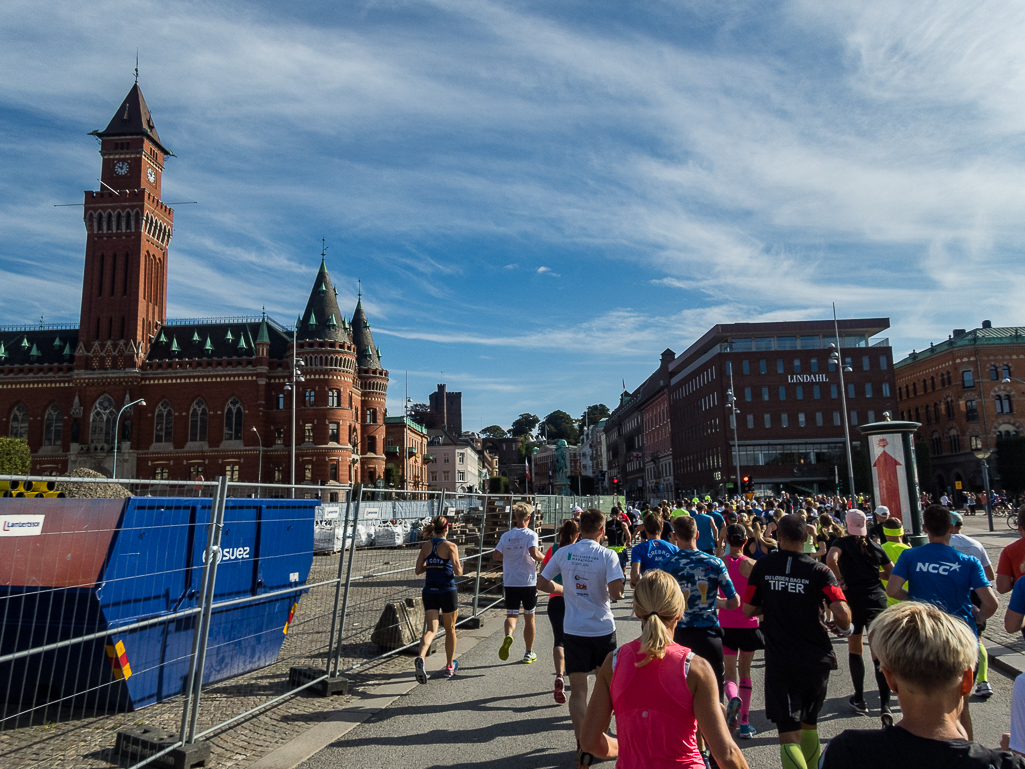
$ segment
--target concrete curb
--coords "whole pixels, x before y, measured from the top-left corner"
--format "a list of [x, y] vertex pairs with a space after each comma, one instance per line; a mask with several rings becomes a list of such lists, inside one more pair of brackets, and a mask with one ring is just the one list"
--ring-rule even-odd
[[[403, 675], [365, 691], [357, 700], [336, 712], [331, 719], [313, 726], [301, 735], [284, 744], [254, 763], [249, 765], [249, 769], [293, 769], [342, 737], [359, 724], [364, 722], [419, 686], [410, 670], [408, 675]], [[459, 632], [456, 653], [456, 659], [495, 633], [503, 630], [505, 615], [503, 613], [486, 622], [478, 630], [463, 630]], [[427, 658], [426, 665], [428, 672], [439, 672], [445, 665], [445, 655], [436, 653]], [[444, 643], [442, 638], [434, 643]]]
[[989, 664], [998, 670], [1012, 677], [1016, 677], [1025, 671], [1025, 655], [1014, 651], [1001, 644], [994, 644], [986, 646], [989, 656]]

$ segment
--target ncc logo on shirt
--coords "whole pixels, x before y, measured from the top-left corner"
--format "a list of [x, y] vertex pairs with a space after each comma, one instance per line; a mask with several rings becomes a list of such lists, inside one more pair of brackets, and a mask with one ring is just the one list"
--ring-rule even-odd
[[916, 566], [916, 572], [925, 572], [943, 575], [947, 575], [951, 572], [955, 571], [959, 571], [961, 563], [950, 563], [942, 562], [940, 563], [918, 563]]

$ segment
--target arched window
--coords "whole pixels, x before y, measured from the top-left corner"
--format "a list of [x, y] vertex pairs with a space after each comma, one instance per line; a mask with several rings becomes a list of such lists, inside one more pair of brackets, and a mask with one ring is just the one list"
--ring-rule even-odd
[[935, 391], [936, 387], [935, 376], [931, 376], [930, 379], [930, 389], [931, 391]]
[[190, 414], [189, 439], [190, 442], [205, 442], [208, 438], [208, 409], [205, 403], [201, 398], [193, 403]]
[[105, 224], [104, 231], [109, 232], [113, 231], [113, 218], [112, 213], [108, 211], [105, 217]]
[[22, 404], [18, 404], [13, 410], [10, 417], [9, 436], [15, 439], [27, 439], [28, 429], [28, 413], [26, 407]]
[[117, 412], [113, 399], [108, 395], [104, 395], [96, 401], [90, 417], [90, 444], [94, 446], [113, 446], [115, 438], [115, 424]]
[[225, 409], [224, 428], [224, 440], [229, 441], [238, 441], [242, 440], [243, 421], [243, 409], [241, 403], [237, 398], [233, 397], [228, 403]]
[[122, 214], [119, 210], [115, 215], [115, 231], [119, 232], [124, 230], [123, 223], [123, 219]]
[[159, 405], [156, 411], [154, 439], [154, 443], [169, 443], [173, 442], [173, 426], [174, 416], [171, 404], [167, 400], [163, 400]]
[[991, 364], [988, 369], [989, 373], [989, 377], [991, 381], [996, 381], [999, 379], [999, 375], [998, 368], [995, 364]]
[[971, 370], [963, 370], [962, 373], [962, 383], [964, 388], [974, 388], [974, 378], [973, 374]]
[[1004, 364], [1002, 367], [1002, 378], [1011, 378], [1011, 368], [1009, 364]]
[[43, 446], [61, 446], [62, 442], [63, 419], [63, 415], [59, 407], [55, 404], [51, 404], [45, 415], [44, 422], [44, 429]]

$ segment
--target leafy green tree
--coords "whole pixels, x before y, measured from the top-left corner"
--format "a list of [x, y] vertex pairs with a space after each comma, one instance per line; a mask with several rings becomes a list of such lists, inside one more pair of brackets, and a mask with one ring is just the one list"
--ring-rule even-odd
[[0, 437], [0, 474], [25, 475], [30, 474], [31, 464], [31, 454], [27, 441], [23, 439], [17, 439], [5, 437]]
[[578, 443], [579, 437], [579, 432], [573, 419], [566, 411], [558, 410], [547, 415], [541, 424], [549, 440], [565, 439], [570, 444], [574, 444]]
[[506, 437], [506, 430], [499, 425], [495, 424], [484, 428], [481, 432], [481, 437], [488, 438], [501, 438]]
[[594, 425], [603, 419], [608, 417], [611, 413], [608, 407], [604, 403], [600, 403], [586, 407], [585, 411], [577, 421], [577, 425], [578, 431], [582, 432], [587, 425]]
[[510, 491], [509, 478], [502, 476], [497, 476], [488, 479], [488, 493], [493, 494], [508, 494]]
[[433, 412], [428, 404], [422, 403], [414, 403], [410, 405], [408, 413], [411, 419], [429, 429], [439, 429], [442, 427], [439, 416]]
[[540, 419], [535, 415], [527, 413], [522, 413], [511, 425], [510, 434], [515, 437], [529, 435], [539, 423]]
[[1025, 491], [1025, 436], [1010, 436], [999, 441], [997, 447], [995, 468], [1001, 480], [1003, 488], [1016, 496]]

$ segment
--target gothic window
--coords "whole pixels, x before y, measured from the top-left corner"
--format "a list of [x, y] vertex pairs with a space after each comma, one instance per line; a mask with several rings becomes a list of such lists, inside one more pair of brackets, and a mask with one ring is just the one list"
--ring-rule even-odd
[[966, 417], [967, 422], [974, 422], [979, 420], [978, 412], [976, 402], [975, 400], [968, 400], [964, 402]]
[[304, 394], [304, 402], [307, 407], [311, 407], [315, 405], [315, 391], [311, 389], [312, 390], [306, 390]]
[[105, 218], [105, 226], [104, 231], [109, 232], [113, 231], [113, 220], [112, 213], [108, 211]]
[[56, 404], [52, 404], [48, 409], [45, 415], [44, 422], [44, 431], [43, 446], [60, 446], [62, 442], [63, 419], [63, 415], [60, 409]]
[[112, 446], [115, 439], [115, 425], [117, 413], [115, 403], [109, 395], [103, 395], [95, 404], [91, 413], [90, 422], [90, 444], [94, 446], [101, 445]]
[[123, 221], [122, 214], [119, 210], [115, 216], [115, 231], [123, 231]]
[[341, 400], [340, 395], [340, 390], [336, 389], [331, 389], [328, 393], [328, 402], [329, 407], [336, 408], [340, 407]]
[[938, 435], [933, 435], [931, 442], [932, 452], [934, 456], [942, 455], [943, 451], [943, 446], [941, 437]]
[[949, 436], [950, 453], [955, 454], [960, 452], [960, 438], [959, 434], [955, 433], [951, 433]]
[[238, 441], [242, 440], [243, 420], [243, 409], [241, 403], [237, 398], [233, 397], [228, 403], [225, 409], [224, 430], [224, 440], [231, 440]]
[[27, 439], [28, 429], [28, 415], [26, 407], [22, 404], [18, 404], [13, 410], [11, 414], [9, 432], [10, 437], [16, 439]]
[[974, 377], [972, 371], [968, 370], [962, 371], [962, 383], [964, 388], [974, 388]]
[[105, 268], [105, 254], [101, 252], [99, 263], [99, 277], [97, 283], [97, 296], [102, 296], [102, 290]]
[[173, 441], [173, 422], [174, 418], [172, 406], [167, 400], [163, 400], [156, 409], [154, 443], [169, 443]]
[[989, 372], [989, 377], [991, 381], [997, 381], [999, 378], [999, 373], [998, 368], [995, 364], [991, 364], [988, 368]]
[[281, 410], [285, 409], [285, 397], [283, 393], [279, 393], [277, 396], [277, 409]]
[[1002, 378], [1011, 378], [1011, 366], [1005, 363], [1002, 367]]
[[208, 409], [205, 403], [202, 399], [197, 399], [192, 406], [190, 414], [189, 442], [205, 442], [208, 438], [208, 418], [209, 414]]

